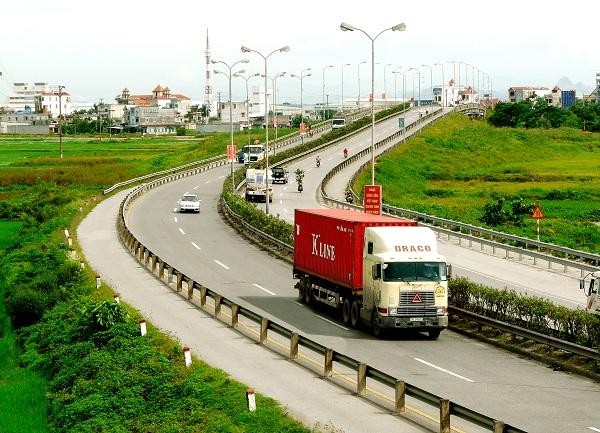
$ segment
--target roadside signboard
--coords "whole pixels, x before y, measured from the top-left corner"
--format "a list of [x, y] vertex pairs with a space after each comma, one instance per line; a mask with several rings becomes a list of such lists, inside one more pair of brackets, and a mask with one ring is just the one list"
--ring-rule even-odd
[[234, 162], [236, 159], [236, 152], [237, 154], [236, 146], [234, 145], [227, 145], [227, 161], [230, 162]]
[[365, 185], [363, 197], [364, 197], [364, 212], [367, 213], [377, 215], [381, 215], [381, 207], [382, 189], [381, 185]]
[[545, 217], [542, 211], [539, 203], [536, 203], [534, 209], [533, 214], [530, 216], [534, 219], [536, 219], [537, 231], [537, 237], [538, 243], [540, 240], [540, 220], [544, 218], [546, 218]]

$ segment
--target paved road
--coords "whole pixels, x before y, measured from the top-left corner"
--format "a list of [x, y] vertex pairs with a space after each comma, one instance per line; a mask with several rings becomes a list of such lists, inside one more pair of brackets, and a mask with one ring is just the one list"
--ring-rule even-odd
[[[600, 429], [600, 413], [593, 403], [600, 400], [600, 386], [588, 380], [551, 370], [544, 366], [468, 339], [447, 331], [436, 341], [399, 335], [386, 341], [375, 340], [364, 332], [347, 329], [328, 315], [297, 303], [290, 267], [245, 242], [231, 229], [224, 225], [215, 209], [221, 188], [221, 177], [227, 173], [228, 168], [220, 168], [155, 189], [136, 202], [130, 214], [130, 226], [135, 235], [154, 252], [177, 266], [190, 277], [236, 301], [338, 351], [349, 355], [413, 384], [492, 416], [532, 431], [545, 432], [586, 431], [590, 425]], [[175, 202], [182, 193], [194, 189], [203, 198], [201, 215], [180, 215], [173, 212]]]
[[[94, 270], [121, 295], [123, 300], [136, 308], [157, 327], [190, 347], [193, 355], [205, 362], [229, 373], [232, 377], [259, 392], [277, 400], [288, 410], [291, 415], [311, 428], [320, 426], [323, 432], [343, 431], [344, 433], [413, 432], [435, 431], [432, 422], [418, 413], [416, 408], [408, 411], [404, 419], [382, 413], [381, 409], [322, 379], [312, 371], [293, 363], [245, 338], [187, 302], [148, 273], [136, 262], [117, 240], [115, 221], [119, 205], [125, 194], [120, 193], [100, 203], [86, 218], [77, 229], [78, 239], [87, 260]], [[191, 246], [191, 267], [199, 266], [200, 274], [215, 274], [217, 281], [234, 286], [242, 283], [219, 277], [218, 272], [209, 271], [211, 267], [224, 268], [209, 260], [211, 245], [208, 239], [196, 238], [204, 252]], [[172, 240], [169, 234], [164, 228], [165, 223], [171, 225], [173, 216], [167, 209], [168, 218], [154, 226], [167, 237], [166, 243], [177, 246], [184, 237], [179, 231]], [[245, 262], [267, 261], [261, 252], [248, 248], [245, 252]], [[181, 222], [187, 228], [199, 222], [199, 218], [182, 218]], [[232, 260], [225, 254], [214, 255], [230, 265]], [[434, 429], [430, 430], [413, 423], [415, 419]], [[210, 287], [219, 287], [213, 279]], [[250, 298], [258, 292], [248, 292]], [[245, 395], [240, 395], [240, 399], [245, 399]], [[325, 426], [333, 428], [328, 431]], [[273, 285], [262, 283], [269, 287]]]

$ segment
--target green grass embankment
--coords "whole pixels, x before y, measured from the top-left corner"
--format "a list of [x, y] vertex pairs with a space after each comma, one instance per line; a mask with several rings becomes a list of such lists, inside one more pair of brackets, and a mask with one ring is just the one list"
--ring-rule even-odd
[[[600, 254], [600, 135], [568, 128], [554, 129], [529, 129], [495, 128], [481, 121], [473, 121], [463, 115], [453, 115], [432, 125], [423, 133], [412, 138], [405, 144], [378, 159], [376, 166], [376, 182], [383, 186], [384, 200], [389, 204], [479, 226], [487, 226], [480, 220], [486, 204], [494, 202], [499, 198], [505, 198], [507, 203], [519, 197], [526, 203], [539, 202], [546, 217], [541, 222], [540, 240]], [[525, 216], [521, 223], [507, 223], [488, 227], [501, 231], [535, 239], [536, 235], [535, 221]], [[360, 192], [364, 184], [370, 183], [370, 167], [358, 176], [354, 186]]]
[[[57, 140], [0, 138], [0, 209], [2, 253], [0, 258], [0, 429], [3, 433], [42, 432], [164, 432], [221, 431], [304, 432], [308, 430], [287, 416], [277, 403], [263, 396], [257, 395], [258, 411], [250, 415], [245, 407], [245, 386], [229, 379], [225, 373], [198, 362], [190, 369], [182, 368], [182, 353], [178, 344], [152, 330], [146, 340], [139, 337], [135, 311], [115, 321], [116, 311], [91, 322], [87, 311], [106, 308], [105, 299], [114, 307], [111, 293], [104, 288], [96, 291], [94, 275], [89, 269], [82, 270], [65, 242], [64, 228], [75, 234], [76, 223], [96, 203], [91, 199], [112, 183], [223, 153], [229, 140], [228, 134], [213, 134], [196, 140], [134, 139], [100, 143], [94, 140], [64, 140], [64, 160], [59, 160]], [[236, 142], [246, 143], [243, 135]]]

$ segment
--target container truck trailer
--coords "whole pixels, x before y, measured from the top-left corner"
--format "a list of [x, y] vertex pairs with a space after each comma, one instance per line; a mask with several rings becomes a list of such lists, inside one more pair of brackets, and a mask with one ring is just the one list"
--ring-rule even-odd
[[294, 258], [293, 273], [301, 301], [307, 304], [316, 303], [325, 304], [341, 312], [343, 323], [358, 329], [363, 324], [371, 328], [374, 335], [378, 337], [387, 329], [409, 329], [428, 332], [429, 338], [436, 339], [448, 324], [448, 282], [450, 267], [443, 256], [438, 253], [436, 236], [430, 228], [418, 226], [416, 221], [368, 214], [351, 210], [335, 209], [296, 209], [294, 225]]

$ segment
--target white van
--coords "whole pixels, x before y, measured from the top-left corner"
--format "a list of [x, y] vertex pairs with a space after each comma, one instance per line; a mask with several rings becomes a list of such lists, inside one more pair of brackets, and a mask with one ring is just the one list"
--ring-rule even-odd
[[346, 120], [343, 118], [336, 118], [332, 119], [332, 129], [336, 129], [344, 127], [346, 124]]

